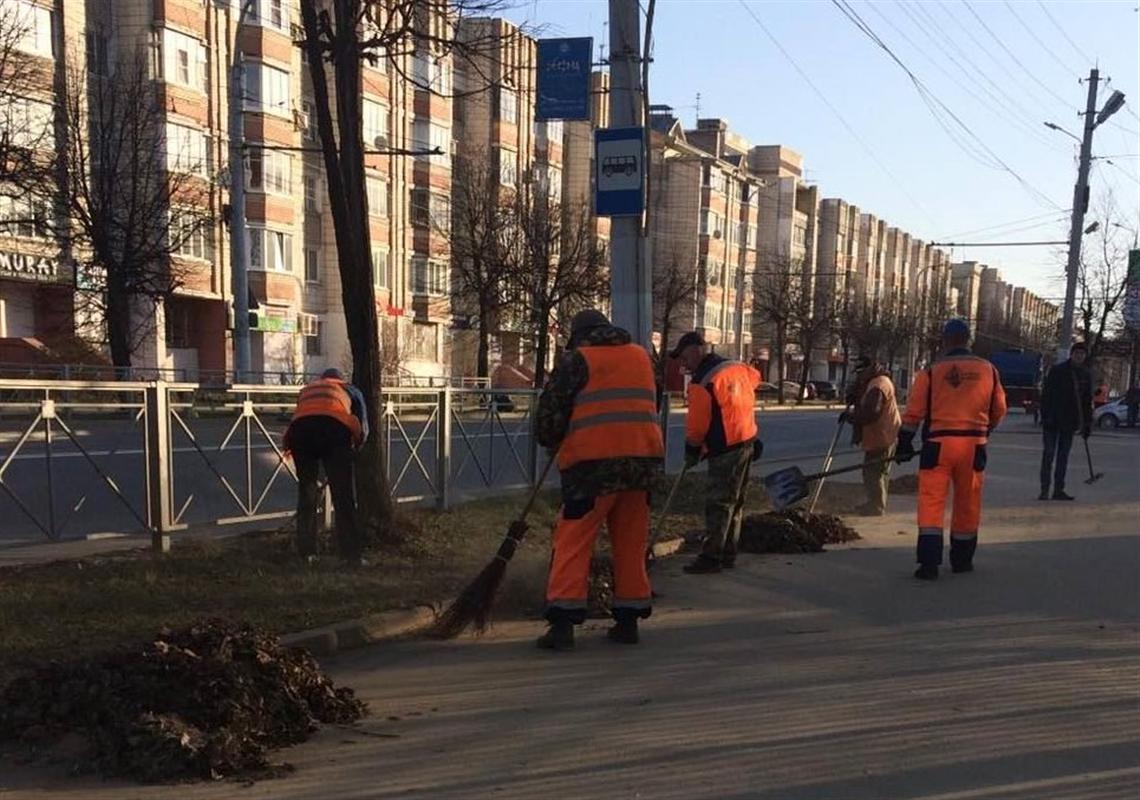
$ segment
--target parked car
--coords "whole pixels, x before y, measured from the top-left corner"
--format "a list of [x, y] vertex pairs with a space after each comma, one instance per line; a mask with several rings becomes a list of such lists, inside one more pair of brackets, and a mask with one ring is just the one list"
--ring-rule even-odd
[[[756, 396], [758, 400], [771, 401], [778, 401], [779, 397], [779, 390], [774, 383], [766, 382], [762, 382], [756, 391]], [[784, 393], [784, 398], [785, 402], [795, 402], [803, 390], [801, 388], [799, 384], [792, 381], [783, 381]], [[803, 399], [808, 399], [806, 394]]]
[[808, 385], [814, 389], [816, 398], [827, 401], [839, 400], [839, 392], [838, 387], [834, 382], [819, 380], [809, 381]]
[[1093, 412], [1093, 423], [1100, 428], [1114, 428], [1126, 424], [1127, 418], [1127, 405], [1123, 397], [1118, 397], [1097, 408]]

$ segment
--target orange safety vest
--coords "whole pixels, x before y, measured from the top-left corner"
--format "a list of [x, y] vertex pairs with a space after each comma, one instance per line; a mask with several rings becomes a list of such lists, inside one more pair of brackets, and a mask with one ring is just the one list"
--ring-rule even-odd
[[970, 354], [945, 356], [917, 376], [903, 418], [904, 426], [912, 430], [925, 421], [924, 438], [938, 438], [944, 436], [988, 437], [989, 431], [1001, 421], [1007, 410], [1005, 393], [996, 370], [989, 361]]
[[[699, 383], [691, 383], [688, 391], [689, 407], [686, 425], [686, 443], [692, 446], [702, 446], [714, 455], [742, 443], [750, 442], [756, 438], [758, 431], [755, 414], [755, 391], [760, 382], [759, 371], [740, 361], [724, 361], [711, 368]], [[721, 430], [713, 430], [713, 405], [719, 410], [719, 421], [724, 434], [721, 442]]]
[[1106, 404], [1108, 401], [1109, 393], [1107, 384], [1099, 384], [1093, 398], [1094, 405], [1098, 406]]
[[636, 344], [610, 346], [584, 346], [576, 349], [587, 363], [588, 382], [575, 396], [567, 432], [559, 448], [558, 467], [563, 470], [582, 462], [622, 458], [662, 458], [665, 453], [656, 411], [656, 385], [651, 361], [646, 351]]
[[299, 394], [292, 421], [309, 416], [326, 416], [334, 418], [350, 430], [355, 444], [359, 445], [363, 438], [361, 422], [352, 414], [350, 397], [345, 388], [345, 382], [334, 379], [321, 378], [306, 385]]

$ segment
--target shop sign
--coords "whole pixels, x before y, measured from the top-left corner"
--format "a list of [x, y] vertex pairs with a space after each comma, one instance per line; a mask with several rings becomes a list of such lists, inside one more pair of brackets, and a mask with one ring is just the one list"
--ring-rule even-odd
[[25, 253], [15, 253], [0, 251], [0, 278], [6, 278], [37, 282], [54, 282], [59, 280], [59, 265], [57, 259]]

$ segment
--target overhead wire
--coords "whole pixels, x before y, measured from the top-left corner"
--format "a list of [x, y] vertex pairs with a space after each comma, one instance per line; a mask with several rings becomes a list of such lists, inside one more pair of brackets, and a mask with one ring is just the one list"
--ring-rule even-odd
[[779, 40], [767, 27], [745, 0], [737, 0], [747, 13], [793, 68], [801, 78], [839, 121], [844, 128], [861, 147], [885, 175], [892, 181], [902, 194], [932, 222], [934, 218], [929, 209], [915, 197], [884, 163], [835, 106], [804, 71]]
[[971, 139], [1004, 171], [1012, 177], [1029, 193], [1039, 200], [1058, 209], [1062, 208], [1022, 176], [995, 153], [976, 132], [959, 117], [948, 105], [930, 91], [923, 82], [870, 27], [845, 0], [831, 0], [834, 6], [838, 9], [862, 32], [884, 51], [907, 75], [929, 108], [934, 104], [943, 110], [960, 128]]
[[1058, 23], [1042, 0], [1037, 0], [1037, 4], [1048, 19], [1066, 41], [1067, 41], [1083, 64], [1091, 64], [1095, 61], [1088, 57], [1069, 35], [1067, 31]]
[[[937, 240], [945, 240], [980, 233], [987, 232], [1040, 220], [1047, 217], [1051, 220], [1058, 217], [1057, 211], [1050, 211], [1041, 214], [984, 227], [947, 234], [939, 237]], [[1070, 210], [1063, 210], [1067, 214]]]
[[[1017, 12], [1008, 0], [1003, 0], [1003, 4], [1040, 47], [1045, 52], [1052, 57], [1055, 62], [1059, 65], [1064, 72], [1072, 74], [1072, 68], [1067, 65], [1056, 55], [1055, 51], [1043, 42], [1034, 31]], [[1075, 74], [1079, 75], [1082, 73], [1078, 72]]]

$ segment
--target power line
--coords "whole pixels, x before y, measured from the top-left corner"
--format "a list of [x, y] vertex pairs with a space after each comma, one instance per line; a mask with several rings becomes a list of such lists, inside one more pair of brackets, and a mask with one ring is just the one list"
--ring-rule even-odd
[[1052, 24], [1069, 44], [1077, 54], [1082, 64], [1093, 63], [1093, 59], [1088, 58], [1069, 35], [1065, 29], [1058, 23], [1042, 0], [1037, 0], [1037, 4]]
[[1018, 67], [1028, 75], [1037, 84], [1065, 107], [1071, 110], [1072, 106], [1071, 102], [1064, 99], [1045, 83], [1016, 56], [986, 23], [967, 0], [961, 0], [970, 13]]
[[933, 222], [934, 217], [926, 207], [906, 189], [902, 183], [886, 166], [871, 147], [859, 135], [851, 125], [803, 70], [779, 40], [764, 24], [745, 0], [737, 0], [748, 14], [799, 75], [881, 170], [896, 186], [909, 201]]
[[833, 4], [858, 28], [890, 56], [890, 57], [908, 76], [929, 108], [932, 101], [936, 104], [1002, 169], [1015, 178], [1024, 189], [1060, 211], [1061, 207], [1046, 195], [1031, 184], [997, 155], [991, 148], [942, 101], [928, 89], [925, 85], [895, 53], [878, 36], [844, 0], [832, 0]]
[[[997, 224], [987, 227], [962, 231], [946, 235], [944, 238], [951, 238], [959, 236], [972, 235], [978, 233], [986, 232], [1043, 219], [1045, 217], [1052, 219], [1057, 218], [1057, 213], [1052, 211], [1040, 214], [1025, 218]], [[1063, 212], [1068, 213], [1069, 209]]]
[[1004, 4], [1009, 11], [1018, 21], [1026, 31], [1042, 49], [1045, 52], [1051, 56], [1062, 69], [1065, 73], [1072, 73], [1071, 67], [1065, 64], [1056, 54], [1053, 49], [1044, 43], [1024, 20], [1016, 11], [1008, 0], [1003, 0]]

